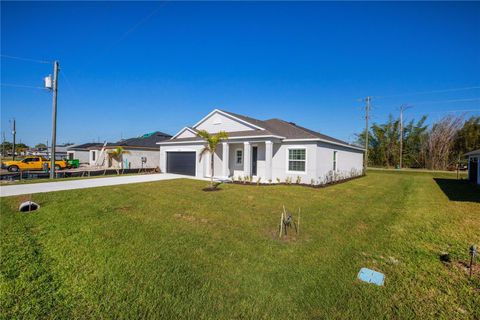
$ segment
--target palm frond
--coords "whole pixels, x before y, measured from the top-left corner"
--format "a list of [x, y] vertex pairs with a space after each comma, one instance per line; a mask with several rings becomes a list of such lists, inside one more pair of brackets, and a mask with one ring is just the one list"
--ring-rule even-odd
[[201, 130], [197, 132], [197, 135], [205, 139], [205, 140], [209, 140], [211, 137], [210, 133], [205, 130]]

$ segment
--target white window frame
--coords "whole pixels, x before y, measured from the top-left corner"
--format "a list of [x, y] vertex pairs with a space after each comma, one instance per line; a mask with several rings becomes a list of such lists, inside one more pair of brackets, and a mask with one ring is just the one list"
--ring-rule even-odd
[[[243, 165], [244, 159], [244, 153], [243, 149], [239, 148], [235, 149], [235, 165], [239, 165], [237, 166]], [[241, 153], [241, 160], [239, 164], [238, 160], [238, 156], [237, 154], [239, 150]]]
[[[294, 146], [290, 147], [287, 147], [286, 150], [286, 173], [293, 174], [301, 175], [305, 175], [307, 173], [308, 155], [308, 151], [306, 146], [298, 146], [292, 147]], [[290, 162], [289, 155], [289, 151], [292, 150], [297, 150], [300, 149], [305, 150], [305, 170], [303, 171], [293, 171], [289, 170], [289, 160]], [[301, 160], [291, 160], [294, 161], [303, 161]]]

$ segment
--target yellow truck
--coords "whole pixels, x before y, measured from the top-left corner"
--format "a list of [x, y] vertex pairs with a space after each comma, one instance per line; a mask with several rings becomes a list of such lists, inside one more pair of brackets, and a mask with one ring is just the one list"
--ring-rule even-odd
[[[35, 156], [33, 157], [27, 157], [22, 160], [10, 161], [6, 161], [1, 164], [2, 169], [6, 169], [10, 172], [27, 171], [44, 170], [44, 164], [46, 163], [50, 169], [50, 160], [41, 157]], [[68, 167], [67, 161], [63, 160], [56, 160], [55, 163], [55, 170], [59, 170], [64, 169]]]

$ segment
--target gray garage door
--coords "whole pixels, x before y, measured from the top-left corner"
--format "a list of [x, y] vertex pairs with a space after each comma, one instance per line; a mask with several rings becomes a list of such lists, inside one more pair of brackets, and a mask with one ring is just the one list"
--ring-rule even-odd
[[188, 175], [195, 176], [196, 162], [196, 152], [167, 152], [167, 173], [171, 173]]

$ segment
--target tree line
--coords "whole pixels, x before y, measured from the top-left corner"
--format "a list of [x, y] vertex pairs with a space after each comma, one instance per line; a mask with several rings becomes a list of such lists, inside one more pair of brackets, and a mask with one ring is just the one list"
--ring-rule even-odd
[[[437, 170], [443, 170], [455, 168], [458, 163], [465, 162], [463, 155], [467, 152], [480, 148], [480, 116], [473, 116], [466, 120], [461, 116], [448, 115], [430, 125], [425, 125], [428, 116], [424, 115], [418, 120], [413, 119], [403, 126], [403, 144], [402, 157], [403, 167], [416, 168], [423, 168]], [[398, 167], [400, 162], [400, 144], [401, 130], [400, 119], [390, 115], [387, 121], [383, 123], [373, 123], [369, 129], [368, 156], [368, 166]], [[364, 146], [366, 134], [364, 129], [363, 133], [357, 134], [357, 143]]]

